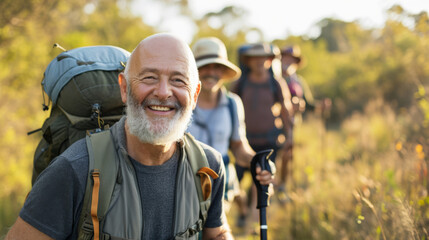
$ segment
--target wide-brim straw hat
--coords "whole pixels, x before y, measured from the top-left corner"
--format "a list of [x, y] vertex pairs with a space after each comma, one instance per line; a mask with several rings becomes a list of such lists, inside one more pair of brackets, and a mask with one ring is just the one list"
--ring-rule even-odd
[[224, 72], [223, 79], [225, 81], [233, 81], [237, 79], [241, 76], [241, 71], [238, 67], [228, 60], [226, 47], [222, 41], [217, 38], [213, 37], [203, 38], [199, 40], [194, 44], [192, 49], [196, 62], [198, 68], [210, 64], [220, 64], [226, 67], [226, 71]]

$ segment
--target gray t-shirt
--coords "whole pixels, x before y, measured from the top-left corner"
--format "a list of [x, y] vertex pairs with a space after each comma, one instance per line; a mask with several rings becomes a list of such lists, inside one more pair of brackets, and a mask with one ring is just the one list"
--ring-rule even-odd
[[[55, 239], [77, 239], [77, 227], [82, 207], [88, 171], [88, 154], [86, 146], [86, 141], [83, 139], [78, 141], [52, 162], [48, 168], [44, 170], [35, 183], [20, 213], [20, 217], [25, 221], [40, 231]], [[173, 234], [174, 194], [175, 180], [177, 169], [177, 164], [180, 152], [176, 152], [170, 160], [159, 166], [145, 166], [135, 161], [131, 161], [135, 167], [140, 190], [143, 209], [143, 214], [145, 225], [142, 239], [170, 239]], [[221, 226], [225, 220], [223, 209], [223, 202], [224, 168], [219, 154], [206, 145], [202, 144], [210, 166], [220, 177], [213, 181], [212, 192], [212, 201], [205, 226], [211, 228]]]
[[[155, 166], [149, 166], [143, 165], [131, 158], [136, 172], [138, 184], [140, 189], [140, 195], [142, 202], [143, 220], [144, 226], [143, 239], [165, 239], [165, 236], [173, 236], [173, 216], [174, 208], [175, 180], [177, 171], [179, 155], [176, 151], [172, 158], [163, 164]], [[159, 204], [160, 200], [164, 203]]]

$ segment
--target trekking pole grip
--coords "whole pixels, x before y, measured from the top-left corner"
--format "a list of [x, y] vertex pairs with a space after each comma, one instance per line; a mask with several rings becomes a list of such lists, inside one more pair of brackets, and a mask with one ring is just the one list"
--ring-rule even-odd
[[268, 150], [263, 150], [256, 153], [251, 162], [251, 171], [252, 177], [257, 189], [257, 208], [260, 209], [268, 206], [269, 204], [268, 200], [269, 198], [269, 185], [261, 185], [259, 181], [259, 180], [256, 179], [256, 166], [260, 166], [262, 171], [267, 169], [270, 173], [272, 171], [271, 170], [269, 162], [270, 158], [269, 158], [272, 154], [273, 153], [273, 149], [266, 149]]

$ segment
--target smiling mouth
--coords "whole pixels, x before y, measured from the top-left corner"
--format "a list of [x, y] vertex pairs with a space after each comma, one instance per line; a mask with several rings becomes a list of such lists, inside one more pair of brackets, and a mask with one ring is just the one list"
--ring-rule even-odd
[[173, 110], [174, 109], [166, 106], [150, 105], [152, 106], [149, 106], [150, 109], [156, 111], [160, 111], [165, 112]]

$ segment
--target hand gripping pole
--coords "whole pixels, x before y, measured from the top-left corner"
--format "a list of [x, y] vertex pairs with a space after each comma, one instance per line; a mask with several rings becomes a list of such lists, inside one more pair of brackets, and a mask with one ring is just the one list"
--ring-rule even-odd
[[261, 185], [256, 178], [256, 168], [257, 166], [261, 167], [261, 170], [267, 170], [271, 172], [271, 169], [269, 163], [269, 158], [274, 150], [270, 149], [267, 150], [258, 151], [252, 159], [251, 164], [251, 169], [252, 177], [257, 189], [257, 207], [260, 211], [260, 240], [267, 240], [267, 230], [266, 211], [266, 207], [269, 206], [269, 190], [268, 192], [269, 186], [267, 185]]

